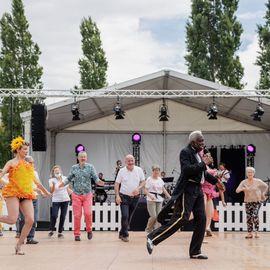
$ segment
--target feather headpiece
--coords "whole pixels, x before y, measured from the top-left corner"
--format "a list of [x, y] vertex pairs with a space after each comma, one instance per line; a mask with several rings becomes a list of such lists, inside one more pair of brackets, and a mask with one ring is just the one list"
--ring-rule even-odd
[[17, 151], [15, 150], [20, 149], [25, 142], [25, 140], [20, 136], [17, 137], [12, 140], [10, 145], [11, 145], [12, 152]]

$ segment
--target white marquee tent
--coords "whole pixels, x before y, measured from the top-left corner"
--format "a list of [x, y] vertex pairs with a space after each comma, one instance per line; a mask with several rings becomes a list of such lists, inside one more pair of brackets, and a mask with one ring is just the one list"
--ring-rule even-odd
[[[140, 148], [141, 158], [141, 166], [145, 171], [147, 176], [151, 173], [151, 164], [159, 164], [169, 177], [173, 170], [179, 171], [179, 150], [186, 145], [188, 134], [194, 130], [202, 130], [205, 135], [207, 146], [222, 146], [254, 144], [257, 148], [257, 153], [255, 159], [255, 165], [258, 177], [264, 179], [270, 175], [270, 161], [269, 157], [270, 149], [270, 102], [265, 99], [260, 100], [265, 111], [261, 122], [252, 120], [250, 116], [256, 108], [259, 99], [235, 96], [214, 98], [219, 110], [218, 120], [208, 120], [207, 111], [213, 100], [213, 96], [192, 96], [172, 97], [165, 91], [163, 96], [159, 98], [149, 96], [141, 97], [124, 95], [119, 99], [126, 113], [124, 120], [115, 120], [113, 107], [116, 102], [116, 97], [100, 95], [78, 99], [80, 105], [81, 121], [72, 121], [71, 105], [75, 99], [69, 99], [47, 106], [47, 152], [32, 152], [36, 162], [36, 166], [44, 184], [49, 177], [50, 168], [56, 164], [62, 165], [64, 174], [68, 174], [70, 168], [76, 161], [75, 146], [80, 143], [85, 146], [89, 157], [89, 162], [93, 164], [98, 172], [103, 172], [106, 180], [112, 180], [115, 163], [118, 159], [124, 160], [125, 155], [132, 152], [131, 135], [135, 132], [141, 133], [142, 139]], [[96, 91], [100, 93], [117, 89], [162, 90], [204, 90], [231, 91], [236, 90], [221, 85], [170, 70], [164, 70]], [[169, 122], [159, 122], [158, 118], [160, 105], [164, 96], [170, 115]], [[26, 139], [31, 140], [31, 112], [26, 112], [21, 115], [24, 122]], [[40, 218], [48, 221], [48, 210], [40, 212]], [[47, 201], [43, 200], [40, 204], [46, 205]]]

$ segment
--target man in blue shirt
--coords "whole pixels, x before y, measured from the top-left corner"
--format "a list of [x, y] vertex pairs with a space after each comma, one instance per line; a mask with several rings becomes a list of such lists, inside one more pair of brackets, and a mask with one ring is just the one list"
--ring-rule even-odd
[[70, 173], [64, 181], [62, 185], [72, 184], [73, 189], [72, 198], [72, 202], [74, 221], [74, 231], [75, 241], [80, 241], [80, 229], [81, 225], [82, 207], [84, 211], [84, 216], [86, 225], [87, 235], [88, 239], [91, 240], [93, 236], [92, 233], [92, 203], [93, 197], [91, 183], [92, 178], [97, 185], [104, 186], [104, 182], [99, 179], [96, 172], [95, 168], [92, 164], [86, 163], [87, 159], [87, 154], [84, 150], [78, 154], [78, 159], [79, 163], [72, 166]]

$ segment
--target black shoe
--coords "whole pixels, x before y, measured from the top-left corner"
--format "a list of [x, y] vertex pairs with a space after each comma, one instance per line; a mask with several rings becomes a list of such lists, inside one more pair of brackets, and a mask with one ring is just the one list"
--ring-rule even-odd
[[207, 259], [209, 258], [205, 255], [201, 254], [196, 254], [198, 255], [190, 255], [190, 258], [193, 259]]
[[153, 248], [154, 247], [153, 243], [151, 239], [147, 237], [147, 241], [146, 246], [147, 246], [147, 250], [150, 256], [152, 254]]
[[73, 240], [77, 241], [81, 241], [81, 240], [80, 236], [75, 236], [75, 239]]
[[58, 233], [58, 237], [59, 239], [63, 239], [64, 237], [65, 236], [61, 233]]
[[30, 239], [26, 241], [26, 244], [38, 244], [39, 242], [33, 239]]
[[51, 238], [53, 236], [54, 232], [52, 231], [48, 233], [48, 237]]
[[87, 232], [87, 236], [88, 240], [91, 240], [93, 238], [93, 234], [92, 231], [88, 231], [90, 232]]
[[129, 237], [128, 236], [126, 237], [122, 236], [121, 239], [123, 242], [129, 242]]

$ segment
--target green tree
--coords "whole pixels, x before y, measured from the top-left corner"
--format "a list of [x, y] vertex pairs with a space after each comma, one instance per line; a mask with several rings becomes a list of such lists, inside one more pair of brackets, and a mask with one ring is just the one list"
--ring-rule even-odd
[[[0, 35], [1, 39], [0, 58], [0, 88], [5, 88], [9, 89], [16, 88], [41, 89], [42, 87], [41, 77], [43, 72], [42, 68], [38, 63], [41, 52], [37, 44], [32, 41], [32, 37], [28, 29], [29, 25], [24, 13], [24, 8], [22, 0], [12, 0], [12, 10], [11, 14], [5, 12], [0, 21]], [[14, 137], [22, 133], [22, 122], [20, 117], [20, 113], [30, 109], [32, 103], [35, 99], [13, 97], [13, 123], [12, 128]], [[3, 131], [1, 135], [0, 146], [1, 154], [4, 149], [10, 140], [8, 135], [10, 132], [10, 121], [11, 117], [10, 112], [10, 102], [11, 98], [4, 98], [2, 104], [1, 110], [2, 118], [2, 127]], [[8, 89], [6, 93], [11, 93]]]
[[261, 89], [270, 89], [270, 0], [266, 3], [266, 15], [264, 16], [265, 20], [265, 24], [263, 25], [259, 25], [257, 26], [257, 30], [259, 42], [260, 52], [259, 50], [258, 55], [256, 61], [256, 65], [260, 66], [260, 78], [256, 88]]
[[235, 14], [238, 7], [238, 0], [192, 0], [192, 10], [190, 18], [186, 26], [186, 35], [187, 53], [185, 57], [188, 68], [188, 73], [194, 76], [223, 84], [227, 86], [239, 89], [244, 88], [241, 79], [243, 78], [244, 70], [236, 53], [240, 46], [241, 45], [240, 38], [243, 31], [241, 24], [238, 22]]
[[102, 44], [100, 36], [100, 32], [95, 22], [92, 21], [91, 17], [83, 18], [82, 22], [80, 26], [80, 30], [82, 37], [82, 45], [83, 57], [79, 61], [80, 85], [82, 89], [98, 89], [106, 86], [106, 76], [108, 64], [106, 58], [105, 53], [102, 47]]

